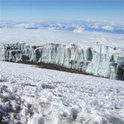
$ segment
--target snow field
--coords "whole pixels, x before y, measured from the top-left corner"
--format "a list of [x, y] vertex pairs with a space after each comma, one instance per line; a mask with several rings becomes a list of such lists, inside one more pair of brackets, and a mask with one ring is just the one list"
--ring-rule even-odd
[[10, 124], [124, 124], [124, 88], [123, 81], [119, 81], [107, 79], [100, 78], [89, 76], [64, 72], [55, 71], [46, 69], [37, 68], [34, 66], [21, 64], [4, 62], [0, 62], [0, 111], [1, 115], [0, 122], [6, 122]]

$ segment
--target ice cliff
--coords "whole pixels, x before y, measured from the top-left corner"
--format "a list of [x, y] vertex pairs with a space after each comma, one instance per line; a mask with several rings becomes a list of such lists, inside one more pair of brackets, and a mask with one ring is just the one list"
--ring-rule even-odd
[[98, 42], [92, 46], [78, 46], [74, 44], [67, 45], [63, 44], [51, 43], [44, 45], [38, 46], [24, 43], [8, 44], [4, 45], [4, 57], [5, 61], [20, 62], [24, 62], [43, 63], [48, 63], [57, 65], [71, 69], [74, 69], [85, 73], [94, 75], [98, 76], [103, 77], [114, 79], [124, 80], [124, 50], [121, 48], [104, 45]]

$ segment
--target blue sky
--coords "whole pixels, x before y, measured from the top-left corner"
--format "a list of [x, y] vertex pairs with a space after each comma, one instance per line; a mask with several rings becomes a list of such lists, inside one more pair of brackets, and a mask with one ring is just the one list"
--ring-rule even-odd
[[47, 20], [51, 19], [56, 20], [81, 20], [79, 19], [86, 20], [102, 20], [116, 22], [123, 22], [124, 20], [124, 0], [0, 0], [0, 19], [42, 19]]

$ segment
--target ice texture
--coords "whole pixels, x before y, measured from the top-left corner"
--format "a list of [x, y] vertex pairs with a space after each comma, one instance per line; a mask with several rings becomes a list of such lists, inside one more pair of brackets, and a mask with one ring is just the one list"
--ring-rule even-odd
[[72, 43], [68, 45], [56, 43], [50, 43], [38, 46], [39, 45], [33, 45], [25, 43], [7, 44], [4, 47], [5, 52], [4, 57], [5, 55], [5, 61], [21, 62], [25, 62], [44, 63], [48, 63], [58, 65], [71, 69], [73, 69], [84, 72], [85, 73], [103, 77], [114, 79], [124, 80], [124, 52], [123, 48], [118, 47], [110, 46], [96, 42], [94, 45], [90, 46], [89, 45], [79, 46], [75, 44]]
[[123, 81], [120, 81], [95, 77], [89, 76], [58, 71], [38, 68], [34, 66], [22, 64], [5, 62], [0, 62], [0, 123], [15, 124], [124, 124], [124, 88]]

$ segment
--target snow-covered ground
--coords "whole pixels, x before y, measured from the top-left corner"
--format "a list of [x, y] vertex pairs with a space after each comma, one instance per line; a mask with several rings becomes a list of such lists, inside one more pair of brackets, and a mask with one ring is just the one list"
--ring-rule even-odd
[[51, 70], [38, 68], [34, 66], [14, 63], [4, 62], [1, 61], [0, 64], [0, 121], [3, 119], [2, 121], [6, 122], [10, 124], [124, 124], [124, 81], [119, 81], [89, 76]]

